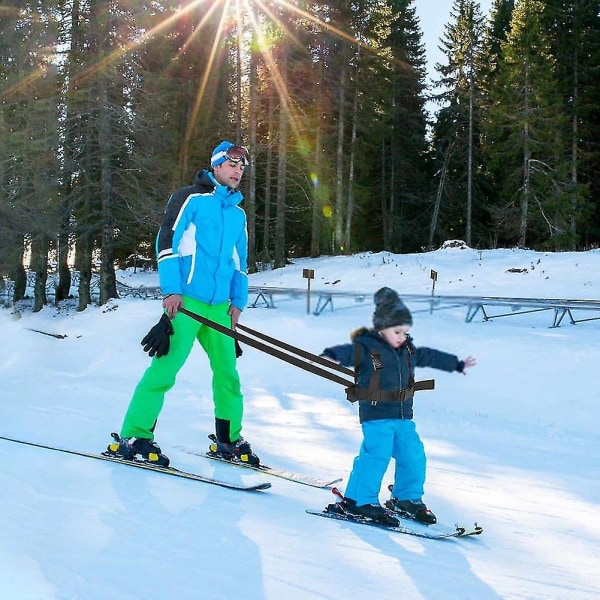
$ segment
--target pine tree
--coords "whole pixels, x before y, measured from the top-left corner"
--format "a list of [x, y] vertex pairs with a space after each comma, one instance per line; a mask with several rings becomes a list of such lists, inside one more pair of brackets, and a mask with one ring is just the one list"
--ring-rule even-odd
[[56, 21], [53, 17], [53, 3], [33, 5], [16, 3], [5, 11], [10, 17], [2, 20], [3, 59], [0, 74], [5, 84], [1, 93], [0, 118], [4, 125], [0, 151], [0, 181], [2, 185], [2, 210], [7, 218], [2, 220], [2, 241], [9, 246], [0, 249], [7, 254], [7, 265], [16, 281], [14, 301], [24, 296], [26, 278], [23, 262], [24, 245], [29, 243], [31, 252], [31, 266], [34, 276], [34, 310], [39, 311], [47, 301], [46, 288], [51, 240], [56, 238], [57, 222], [58, 188], [57, 184], [59, 147], [56, 68], [54, 64], [56, 41]]
[[363, 52], [358, 71], [360, 75], [360, 107], [357, 113], [357, 146], [359, 151], [357, 163], [356, 187], [360, 194], [356, 212], [356, 240], [358, 248], [383, 249], [396, 252], [414, 250], [423, 246], [429, 208], [430, 188], [425, 159], [427, 148], [427, 120], [425, 108], [425, 53], [420, 26], [412, 0], [390, 0], [368, 10], [369, 40], [374, 52]]
[[393, 168], [390, 180], [390, 199], [397, 197], [397, 205], [389, 215], [394, 225], [390, 235], [390, 244], [386, 249], [397, 252], [416, 249], [424, 246], [424, 235], [429, 213], [430, 186], [424, 159], [427, 150], [426, 131], [427, 121], [425, 107], [425, 49], [422, 40], [422, 33], [416, 13], [414, 0], [390, 2], [393, 14], [390, 24], [390, 33], [386, 41], [392, 56], [390, 79], [392, 96], [388, 113], [392, 116], [392, 127], [385, 139], [385, 155], [380, 158]]
[[558, 231], [554, 239], [554, 246], [575, 249], [582, 238], [582, 233], [591, 234], [597, 239], [600, 230], [596, 225], [599, 220], [592, 215], [600, 213], [600, 187], [597, 182], [598, 162], [598, 141], [600, 134], [600, 74], [597, 67], [600, 60], [600, 2], [596, 0], [550, 0], [546, 5], [543, 17], [545, 26], [550, 33], [552, 52], [556, 59], [557, 87], [562, 99], [562, 109], [566, 117], [564, 136], [564, 148], [569, 177], [563, 186], [561, 201], [557, 203], [554, 218]]
[[560, 148], [563, 123], [555, 77], [555, 62], [550, 50], [549, 38], [544, 29], [541, 16], [545, 6], [537, 0], [521, 0], [513, 11], [510, 31], [503, 45], [498, 75], [490, 92], [490, 107], [487, 114], [486, 135], [488, 166], [496, 175], [496, 182], [503, 181], [499, 196], [502, 203], [496, 210], [497, 225], [508, 240], [512, 240], [520, 247], [525, 247], [529, 235], [533, 243], [539, 243], [553, 234], [554, 226], [549, 209], [564, 174]]
[[[444, 90], [435, 98], [446, 105], [439, 111], [434, 133], [434, 145], [438, 156], [444, 157], [443, 164], [444, 187], [439, 191], [439, 201], [444, 195], [444, 208], [441, 219], [446, 222], [444, 230], [456, 237], [463, 238], [468, 245], [472, 245], [472, 231], [474, 198], [481, 195], [476, 182], [476, 174], [482, 171], [482, 157], [479, 143], [482, 97], [482, 55], [484, 20], [478, 3], [473, 0], [455, 0], [451, 12], [452, 21], [446, 25], [445, 34], [441, 41], [441, 49], [447, 59], [447, 64], [435, 66], [441, 76], [436, 85]], [[432, 236], [437, 225], [434, 219], [431, 229]], [[430, 236], [430, 245], [433, 240]]]
[[495, 137], [489, 139], [485, 136], [493, 130], [490, 123], [489, 111], [492, 106], [491, 94], [498, 86], [499, 67], [502, 61], [503, 53], [502, 49], [511, 26], [515, 0], [494, 0], [487, 23], [484, 29], [481, 54], [480, 77], [480, 87], [482, 95], [481, 110], [481, 141], [483, 160], [483, 189], [486, 218], [485, 223], [485, 234], [489, 245], [495, 248], [498, 244], [500, 235], [498, 207], [502, 204], [500, 200], [500, 192], [502, 185], [503, 170], [489, 169], [486, 160], [489, 155], [486, 149], [490, 149], [492, 144], [497, 145], [501, 140], [506, 138], [506, 132], [501, 134], [498, 129], [494, 129]]

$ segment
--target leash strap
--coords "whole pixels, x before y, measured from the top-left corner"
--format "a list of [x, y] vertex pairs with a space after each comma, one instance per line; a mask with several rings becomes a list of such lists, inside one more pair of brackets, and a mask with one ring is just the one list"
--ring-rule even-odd
[[312, 361], [354, 378], [354, 371], [327, 359], [309, 352], [250, 328], [242, 324], [238, 323], [237, 328], [238, 328], [257, 338], [261, 339], [271, 344], [298, 355], [308, 360]]
[[[357, 387], [358, 370], [360, 362], [360, 347], [355, 343], [355, 370], [348, 369], [338, 364], [238, 323], [237, 327], [250, 335], [245, 335], [215, 322], [185, 308], [181, 306], [178, 311], [193, 319], [230, 337], [304, 370], [344, 386], [348, 401], [353, 402], [362, 399], [367, 399], [373, 401], [401, 401], [413, 397], [415, 391], [434, 389], [434, 380], [428, 380], [415, 382], [411, 372], [411, 385], [406, 389], [385, 391], [380, 389], [380, 372], [383, 368], [379, 354], [373, 353], [372, 358], [374, 372], [368, 389]], [[354, 377], [354, 381], [349, 380], [316, 365], [321, 365], [329, 369]], [[281, 350], [298, 355], [293, 356]], [[263, 340], [272, 346], [268, 345], [258, 340]]]
[[[259, 350], [307, 371], [322, 377], [346, 387], [354, 387], [353, 381], [346, 379], [309, 362], [288, 354], [278, 349], [267, 345], [253, 338], [221, 325], [184, 308], [180, 307], [178, 311], [197, 321], [241, 342], [245, 343]], [[304, 351], [300, 351], [305, 358], [312, 357], [308, 360], [313, 360], [329, 368], [340, 371], [340, 365]], [[271, 337], [279, 346], [284, 347], [295, 348]], [[244, 326], [243, 328], [249, 333], [259, 333]], [[264, 338], [269, 338], [263, 334], [259, 334]], [[242, 325], [238, 325], [241, 330]]]

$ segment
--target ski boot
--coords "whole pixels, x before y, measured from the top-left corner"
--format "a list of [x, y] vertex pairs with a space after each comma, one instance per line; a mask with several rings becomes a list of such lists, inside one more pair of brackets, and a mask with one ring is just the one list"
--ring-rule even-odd
[[170, 463], [169, 459], [166, 455], [162, 454], [161, 449], [155, 441], [150, 439], [133, 437], [127, 438], [122, 438], [116, 433], [112, 433], [113, 443], [109, 444], [105, 453], [106, 455], [125, 460], [135, 460], [138, 454], [144, 461], [160, 467], [168, 467]]
[[399, 500], [393, 497], [385, 503], [386, 507], [404, 517], [426, 524], [434, 524], [438, 521], [436, 517], [420, 499], [416, 500]]
[[211, 441], [209, 448], [209, 455], [228, 460], [241, 462], [253, 466], [257, 466], [261, 463], [259, 457], [253, 453], [250, 444], [241, 437], [234, 442], [227, 443], [219, 441], [213, 433], [208, 436]]
[[367, 518], [373, 521], [383, 524], [387, 526], [396, 527], [399, 525], [398, 519], [388, 513], [381, 505], [376, 503], [370, 504], [366, 504], [358, 506], [354, 500], [345, 497], [341, 502], [337, 503], [338, 507], [337, 512], [341, 508], [343, 512], [355, 516]]

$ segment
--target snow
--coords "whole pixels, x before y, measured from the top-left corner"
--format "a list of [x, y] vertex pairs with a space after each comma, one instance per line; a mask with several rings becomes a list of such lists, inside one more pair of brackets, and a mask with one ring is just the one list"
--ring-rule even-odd
[[[191, 456], [185, 449], [204, 450], [213, 425], [209, 367], [201, 349], [195, 349], [167, 398], [156, 432], [157, 440], [176, 466], [223, 480], [273, 483], [269, 491], [244, 493], [0, 440], [0, 511], [4, 517], [0, 542], [0, 598], [23, 600], [194, 600], [227, 598], [295, 600], [401, 597], [405, 600], [587, 600], [600, 596], [600, 503], [598, 418], [600, 411], [598, 320], [553, 328], [550, 311], [467, 323], [465, 306], [429, 312], [422, 304], [407, 302], [414, 313], [414, 343], [478, 358], [478, 364], [466, 376], [420, 369], [418, 379], [436, 378], [436, 389], [415, 396], [416, 422], [429, 458], [425, 500], [443, 523], [477, 522], [485, 528], [481, 537], [433, 542], [306, 515], [305, 508], [322, 508], [335, 498], [331, 493]], [[103, 450], [120, 425], [132, 391], [149, 361], [138, 342], [160, 315], [159, 301], [127, 298], [81, 312], [47, 307], [39, 313], [0, 309], [1, 436], [93, 453]], [[438, 272], [435, 294], [584, 299], [600, 297], [600, 252], [546, 253], [511, 249], [482, 252], [450, 245], [435, 252], [410, 255], [378, 253], [296, 260], [284, 269], [252, 274], [250, 285], [304, 288], [303, 268], [314, 269], [313, 306], [319, 289], [371, 293], [385, 284], [404, 294], [430, 294], [432, 269]], [[342, 387], [247, 347], [238, 362], [246, 400], [244, 434], [264, 462], [293, 472], [346, 480], [362, 439], [355, 406], [346, 402]], [[373, 305], [369, 296], [363, 303], [341, 298], [319, 316], [306, 314], [306, 299], [275, 297], [276, 309], [247, 308], [242, 323], [315, 353], [332, 344], [345, 342], [353, 329], [370, 323]], [[131, 285], [157, 285], [155, 273], [119, 272], [119, 279]], [[67, 336], [59, 340], [33, 330]]]

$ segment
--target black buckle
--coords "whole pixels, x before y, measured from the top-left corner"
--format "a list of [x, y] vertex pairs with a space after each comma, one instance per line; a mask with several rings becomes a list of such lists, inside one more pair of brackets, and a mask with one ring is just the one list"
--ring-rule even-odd
[[383, 369], [383, 365], [381, 360], [381, 356], [379, 353], [373, 352], [371, 354], [371, 359], [374, 371], [378, 371]]

